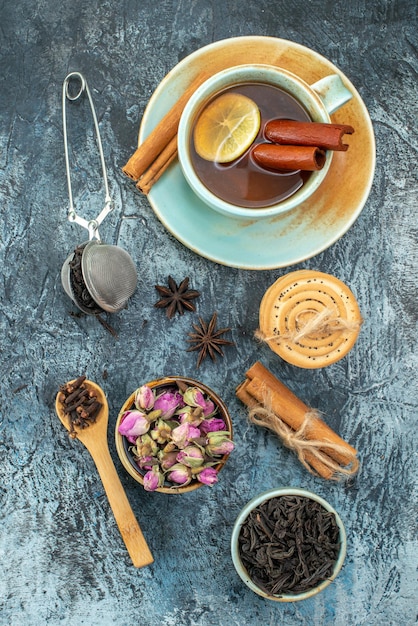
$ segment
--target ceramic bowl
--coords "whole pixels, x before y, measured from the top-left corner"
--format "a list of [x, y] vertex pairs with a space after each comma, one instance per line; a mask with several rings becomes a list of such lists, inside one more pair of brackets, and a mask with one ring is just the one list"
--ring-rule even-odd
[[331, 121], [330, 114], [352, 98], [352, 94], [344, 85], [339, 75], [332, 74], [310, 85], [291, 72], [280, 68], [262, 64], [248, 64], [228, 68], [212, 76], [199, 87], [189, 100], [181, 116], [178, 132], [178, 157], [186, 181], [197, 196], [213, 209], [229, 217], [244, 219], [270, 218], [295, 208], [308, 199], [318, 188], [325, 178], [332, 160], [332, 151], [327, 151], [325, 164], [322, 169], [312, 172], [301, 188], [286, 199], [267, 207], [248, 208], [235, 205], [219, 198], [201, 181], [194, 168], [190, 147], [194, 125], [203, 108], [215, 95], [232, 86], [244, 83], [262, 83], [277, 87], [288, 93], [298, 101], [308, 114], [310, 119], [315, 122], [327, 123]]
[[[209, 398], [210, 398], [217, 408], [217, 412], [216, 417], [223, 419], [230, 434], [230, 439], [233, 439], [233, 427], [230, 415], [224, 403], [218, 395], [211, 389], [202, 383], [191, 378], [179, 376], [171, 376], [154, 380], [150, 382], [144, 383], [153, 389], [161, 390], [172, 387], [178, 381], [192, 387], [198, 387]], [[115, 440], [117, 452], [121, 462], [125, 469], [130, 475], [134, 479], [143, 486], [144, 482], [143, 478], [145, 471], [138, 467], [133, 454], [130, 449], [132, 445], [125, 436], [121, 435], [118, 430], [123, 414], [134, 407], [135, 391], [127, 398], [120, 411], [116, 422], [115, 435]], [[191, 483], [185, 486], [170, 486], [173, 484], [166, 482], [163, 486], [156, 489], [159, 493], [174, 494], [181, 494], [191, 492], [205, 485], [197, 480], [193, 480]], [[219, 462], [214, 468], [219, 472], [224, 467], [229, 455], [225, 454], [220, 458]]]
[[[237, 518], [234, 525], [231, 540], [231, 550], [233, 563], [238, 574], [244, 583], [255, 593], [267, 599], [280, 602], [293, 602], [309, 598], [317, 594], [326, 588], [336, 577], [342, 568], [346, 553], [346, 534], [344, 526], [338, 514], [332, 506], [321, 497], [304, 489], [298, 488], [278, 488], [262, 493], [254, 498], [244, 506]], [[331, 576], [316, 586], [303, 593], [295, 594], [281, 594], [273, 595], [268, 593], [255, 584], [251, 578], [240, 557], [239, 538], [242, 526], [249, 515], [253, 510], [264, 502], [270, 499], [282, 496], [290, 496], [288, 495], [308, 498], [319, 503], [326, 510], [334, 514], [339, 531], [340, 548]]]

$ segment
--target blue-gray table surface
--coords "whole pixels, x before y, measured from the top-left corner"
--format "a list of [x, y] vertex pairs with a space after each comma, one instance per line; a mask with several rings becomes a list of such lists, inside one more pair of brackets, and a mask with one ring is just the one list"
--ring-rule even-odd
[[[417, 622], [417, 308], [416, 304], [418, 47], [417, 4], [409, 0], [339, 1], [197, 1], [114, 0], [62, 3], [5, 0], [1, 5], [0, 174], [0, 341], [1, 349], [0, 424], [0, 625], [12, 625], [216, 626], [221, 625], [411, 625]], [[166, 73], [188, 54], [216, 40], [243, 35], [264, 35], [293, 40], [322, 54], [342, 70], [358, 90], [371, 116], [377, 143], [377, 167], [371, 193], [361, 215], [346, 234], [329, 249], [297, 266], [265, 271], [231, 269], [202, 258], [178, 242], [159, 222], [145, 197], [137, 193], [120, 169], [134, 149], [141, 116], [150, 96]], [[216, 486], [182, 496], [146, 493], [122, 468], [113, 443], [114, 422], [122, 402], [140, 383], [165, 374], [195, 375], [223, 397], [233, 417], [236, 447]], [[61, 84], [71, 69], [85, 73], [95, 99], [116, 210], [101, 229], [102, 238], [128, 249], [140, 269], [138, 288], [127, 309], [111, 319], [120, 338], [115, 338], [91, 317], [78, 318], [60, 283], [60, 267], [74, 246], [85, 239], [82, 229], [66, 222], [67, 196], [61, 117]], [[339, 577], [321, 595], [293, 605], [262, 600], [243, 585], [232, 566], [229, 545], [233, 523], [242, 506], [257, 493], [280, 485], [305, 487], [324, 497], [340, 512], [348, 534], [348, 555]], [[304, 267], [336, 275], [353, 290], [365, 320], [357, 344], [343, 360], [324, 369], [304, 370], [287, 364], [254, 338], [260, 301], [266, 289], [283, 273]], [[362, 467], [356, 478], [344, 483], [328, 482], [310, 475], [273, 434], [250, 425], [234, 391], [248, 367], [259, 359], [305, 402], [323, 412], [327, 423], [358, 449]], [[154, 556], [154, 564], [141, 570], [132, 567], [91, 457], [79, 442], [72, 442], [54, 414], [54, 398], [59, 385], [82, 372], [104, 387], [110, 404], [109, 445], [119, 475]], [[216, 309], [236, 345], [215, 362], [206, 361], [196, 373], [196, 354], [185, 352], [187, 335], [198, 314], [207, 319]], [[197, 311], [169, 321], [153, 306], [157, 298], [154, 284], [163, 284], [170, 273], [177, 281], [189, 275], [192, 286], [202, 292]], [[95, 145], [91, 139], [76, 165], [93, 213], [101, 208], [102, 194]]]

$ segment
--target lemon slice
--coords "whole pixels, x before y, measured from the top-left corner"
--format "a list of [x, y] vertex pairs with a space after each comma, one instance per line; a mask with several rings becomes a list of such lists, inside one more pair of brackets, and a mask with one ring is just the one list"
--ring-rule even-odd
[[233, 161], [244, 153], [254, 141], [259, 130], [261, 121], [259, 109], [255, 102], [246, 96], [236, 93], [225, 93], [213, 100], [202, 112], [196, 123], [193, 137], [196, 151], [200, 157], [206, 160], [227, 163]]

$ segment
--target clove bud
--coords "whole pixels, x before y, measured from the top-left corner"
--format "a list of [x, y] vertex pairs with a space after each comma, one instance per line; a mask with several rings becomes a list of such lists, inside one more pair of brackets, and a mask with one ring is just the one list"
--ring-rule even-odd
[[61, 386], [60, 391], [59, 399], [63, 407], [64, 412], [68, 417], [70, 425], [69, 434], [70, 438], [76, 438], [77, 434], [77, 429], [83, 429], [96, 421], [98, 415], [102, 405], [97, 399], [96, 392], [88, 387], [85, 383], [86, 376], [82, 375], [72, 382]]

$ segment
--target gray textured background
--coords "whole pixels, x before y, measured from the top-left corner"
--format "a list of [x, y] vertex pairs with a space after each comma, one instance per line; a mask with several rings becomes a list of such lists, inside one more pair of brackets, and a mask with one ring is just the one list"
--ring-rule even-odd
[[[416, 623], [417, 510], [416, 257], [417, 129], [417, 4], [410, 0], [305, 1], [193, 1], [119, 0], [62, 3], [50, 0], [1, 2], [0, 173], [0, 343], [1, 347], [0, 424], [0, 625], [222, 626], [227, 625], [410, 625]], [[164, 230], [145, 199], [137, 194], [119, 170], [135, 147], [140, 118], [148, 99], [164, 75], [189, 53], [215, 40], [248, 34], [269, 35], [297, 41], [329, 58], [355, 84], [371, 115], [377, 140], [377, 169], [370, 198], [350, 232], [328, 250], [300, 266], [334, 274], [349, 285], [356, 295], [365, 320], [358, 342], [346, 358], [324, 370], [308, 371], [289, 366], [253, 339], [262, 294], [285, 270], [256, 272], [224, 268], [193, 254]], [[202, 291], [197, 313], [207, 318], [217, 309], [221, 324], [231, 326], [236, 348], [227, 348], [225, 358], [203, 364], [197, 376], [223, 397], [233, 416], [237, 448], [216, 486], [180, 498], [146, 493], [124, 472], [115, 452], [112, 431], [120, 405], [140, 383], [163, 374], [195, 375], [195, 355], [185, 352], [187, 334], [196, 318], [192, 313], [168, 322], [154, 307], [156, 283], [164, 283], [169, 272], [178, 280], [189, 274], [192, 286]], [[127, 310], [111, 319], [120, 337], [116, 341], [92, 318], [76, 319], [69, 314], [75, 310], [63, 292], [59, 274], [61, 264], [74, 245], [86, 239], [84, 231], [66, 221], [67, 194], [62, 143], [61, 84], [69, 70], [84, 71], [96, 102], [112, 192], [118, 207], [101, 230], [103, 239], [128, 249], [139, 266], [139, 287]], [[233, 520], [245, 502], [262, 490], [281, 485], [303, 486], [327, 498], [338, 510], [348, 531], [348, 555], [340, 576], [325, 592], [309, 601], [287, 605], [266, 602], [245, 588], [235, 573], [228, 551]], [[249, 426], [233, 391], [247, 368], [258, 358], [310, 405], [323, 411], [329, 424], [359, 449], [362, 465], [358, 477], [348, 484], [330, 484], [309, 475], [273, 435]], [[154, 565], [138, 571], [131, 566], [89, 453], [77, 442], [71, 442], [52, 410], [58, 385], [83, 372], [104, 387], [110, 401], [110, 449], [132, 506], [155, 557]], [[76, 165], [85, 190], [77, 198], [90, 203], [94, 215], [101, 206], [100, 181], [94, 143], [91, 139]], [[82, 146], [90, 119], [78, 118], [79, 142]]]

